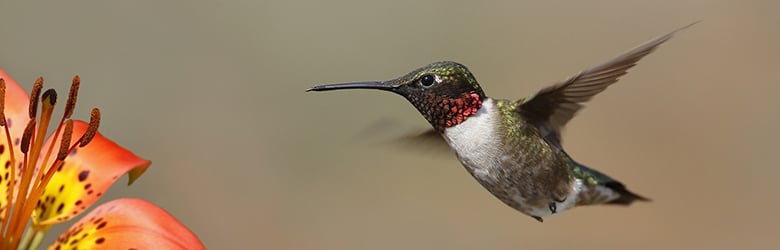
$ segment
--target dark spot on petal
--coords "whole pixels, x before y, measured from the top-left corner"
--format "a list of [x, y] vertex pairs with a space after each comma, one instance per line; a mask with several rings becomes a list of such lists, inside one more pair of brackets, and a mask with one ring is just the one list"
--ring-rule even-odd
[[5, 145], [4, 144], [0, 144], [0, 154], [3, 154], [5, 149]]
[[64, 188], [64, 184], [60, 186], [59, 190], [60, 194], [62, 192]]
[[82, 200], [78, 200], [75, 204], [77, 206], [81, 205], [82, 204]]
[[88, 190], [87, 193], [89, 195], [93, 194], [93, 190]]
[[82, 182], [86, 180], [89, 174], [89, 170], [84, 170], [80, 172], [78, 177], [80, 182]]
[[8, 169], [9, 168], [11, 164], [10, 160], [7, 160], [5, 164], [5, 169]]
[[107, 224], [107, 222], [103, 221], [105, 222], [100, 223], [97, 227], [97, 229], [101, 229], [105, 227]]
[[86, 184], [84, 188], [85, 190], [89, 190], [91, 187], [91, 183], [87, 183], [89, 184]]
[[57, 209], [57, 213], [60, 214], [61, 214], [64, 207], [64, 203], [60, 203], [60, 204]]
[[102, 237], [97, 239], [96, 239], [95, 243], [98, 244], [102, 244], [105, 240], [106, 239]]

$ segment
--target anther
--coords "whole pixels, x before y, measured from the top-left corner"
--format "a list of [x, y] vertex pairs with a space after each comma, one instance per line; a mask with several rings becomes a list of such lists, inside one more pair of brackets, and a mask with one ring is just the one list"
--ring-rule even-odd
[[65, 108], [64, 115], [65, 119], [69, 119], [71, 116], [73, 114], [76, 102], [80, 84], [80, 78], [77, 74], [73, 79], [71, 87], [69, 91], [67, 102]]
[[26, 128], [25, 128], [23, 136], [21, 142], [21, 149], [22, 153], [28, 153], [30, 145], [31, 138], [35, 129], [36, 121], [35, 119], [31, 119], [28, 123]]
[[6, 125], [6, 121], [4, 113], [5, 95], [6, 88], [6, 84], [4, 79], [0, 78], [0, 126], [4, 126]]
[[29, 110], [29, 117], [30, 119], [34, 119], [37, 115], [38, 101], [40, 97], [42, 88], [43, 86], [43, 81], [44, 81], [42, 77], [38, 77], [40, 78], [37, 78], [34, 84], [33, 88], [31, 92]]
[[57, 156], [57, 160], [63, 161], [61, 160], [63, 160], [67, 157], [70, 147], [71, 138], [73, 129], [73, 121], [69, 119], [66, 122], [64, 131], [61, 138], [60, 147]]
[[90, 121], [87, 130], [83, 136], [80, 144], [79, 147], [83, 147], [87, 145], [94, 137], [97, 133], [100, 121], [100, 112], [98, 108], [93, 108], [92, 113], [91, 111]]

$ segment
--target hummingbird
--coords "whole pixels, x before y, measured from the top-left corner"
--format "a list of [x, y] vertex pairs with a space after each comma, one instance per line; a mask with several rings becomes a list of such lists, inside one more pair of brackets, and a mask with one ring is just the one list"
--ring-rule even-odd
[[462, 64], [451, 61], [434, 62], [392, 80], [330, 84], [315, 86], [305, 91], [326, 91], [348, 89], [371, 89], [387, 91], [400, 95], [410, 102], [429, 123], [434, 128], [428, 134], [441, 137], [455, 153], [458, 159], [472, 177], [503, 203], [541, 222], [544, 217], [559, 213], [576, 206], [603, 204], [629, 205], [636, 201], [650, 200], [629, 190], [620, 181], [575, 161], [562, 147], [561, 131], [587, 101], [613, 84], [641, 59], [651, 53], [681, 30], [696, 23], [692, 23], [667, 34], [653, 39], [592, 68], [585, 70], [541, 90], [530, 98], [515, 100], [494, 99], [486, 95], [469, 69]]

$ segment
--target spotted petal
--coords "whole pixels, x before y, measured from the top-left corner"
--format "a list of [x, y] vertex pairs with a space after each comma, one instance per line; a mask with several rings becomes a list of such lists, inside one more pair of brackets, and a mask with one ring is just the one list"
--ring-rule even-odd
[[[98, 133], [88, 145], [75, 151], [68, 155], [62, 167], [57, 170], [40, 199], [40, 205], [33, 211], [33, 223], [37, 225], [48, 225], [63, 222], [79, 214], [97, 201], [104, 193], [118, 178], [127, 173], [129, 177], [129, 184], [133, 183], [149, 166], [151, 162], [141, 158]], [[72, 141], [76, 141], [86, 130], [89, 125], [81, 121], [74, 121]], [[51, 137], [44, 147], [45, 149], [52, 142]], [[58, 148], [60, 143], [56, 140], [54, 149]]]
[[[4, 70], [0, 68], [0, 77], [6, 84], [4, 112], [6, 118], [6, 122], [11, 136], [7, 136], [5, 129], [0, 126], [0, 164], [4, 164], [0, 169], [0, 218], [4, 218], [5, 210], [8, 206], [7, 202], [10, 195], [10, 184], [9, 180], [11, 172], [11, 148], [14, 148], [13, 153], [17, 163], [16, 176], [20, 176], [19, 166], [21, 168], [21, 154], [20, 147], [18, 146], [27, 122], [29, 121], [28, 112], [29, 99], [28, 95]], [[13, 145], [8, 145], [8, 137]], [[17, 183], [20, 178], [16, 178]]]
[[205, 249], [196, 235], [163, 209], [145, 200], [129, 198], [124, 198], [111, 201], [100, 206], [84, 217], [65, 232], [58, 239], [49, 249], [194, 249]]

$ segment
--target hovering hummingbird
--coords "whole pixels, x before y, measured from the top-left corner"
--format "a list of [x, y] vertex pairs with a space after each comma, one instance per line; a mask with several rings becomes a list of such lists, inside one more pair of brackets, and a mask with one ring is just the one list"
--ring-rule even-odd
[[324, 91], [344, 89], [375, 89], [393, 92], [406, 98], [426, 119], [434, 128], [434, 135], [439, 134], [452, 149], [470, 174], [485, 188], [507, 205], [542, 222], [542, 217], [562, 212], [575, 206], [597, 204], [609, 204], [628, 205], [636, 201], [649, 201], [643, 197], [630, 191], [619, 181], [575, 161], [563, 148], [561, 142], [561, 130], [583, 106], [582, 104], [614, 83], [641, 59], [691, 24], [645, 43], [595, 67], [583, 71], [565, 80], [543, 89], [531, 98], [514, 101], [495, 99], [486, 96], [476, 79], [464, 65], [450, 61], [437, 62], [424, 66], [398, 78], [385, 81], [330, 84], [313, 87], [306, 91]]

